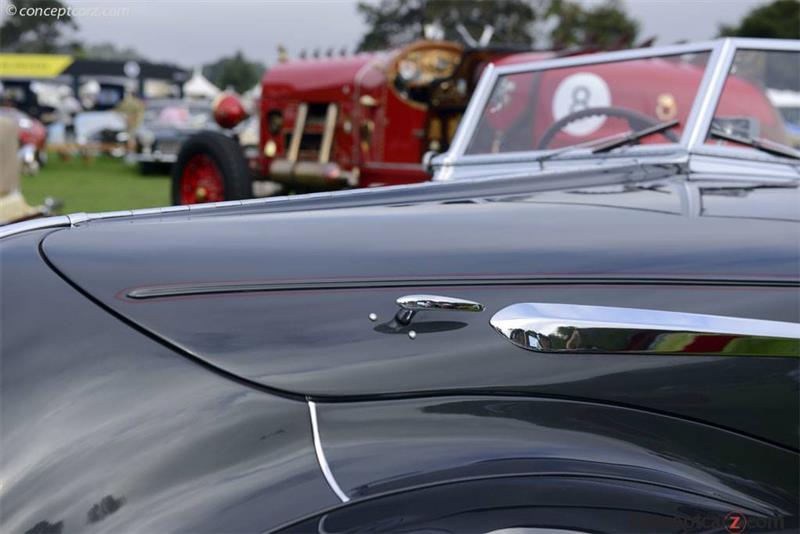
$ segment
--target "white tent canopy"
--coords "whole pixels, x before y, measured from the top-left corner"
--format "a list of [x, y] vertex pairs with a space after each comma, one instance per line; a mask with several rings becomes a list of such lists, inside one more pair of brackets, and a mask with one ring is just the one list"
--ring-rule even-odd
[[246, 91], [243, 95], [245, 98], [254, 99], [259, 99], [261, 95], [261, 85], [262, 84], [258, 83], [250, 89]]
[[201, 74], [200, 68], [196, 68], [193, 73], [190, 79], [185, 82], [183, 86], [183, 91], [186, 98], [213, 99], [222, 91]]
[[252, 114], [257, 113], [258, 104], [261, 96], [261, 85], [262, 84], [258, 83], [250, 89], [243, 93], [242, 98], [244, 104], [249, 113]]

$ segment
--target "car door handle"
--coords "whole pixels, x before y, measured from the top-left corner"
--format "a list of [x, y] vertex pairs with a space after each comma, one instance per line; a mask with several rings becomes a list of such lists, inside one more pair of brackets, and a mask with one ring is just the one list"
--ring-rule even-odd
[[731, 356], [767, 356], [800, 357], [800, 324], [774, 321], [632, 308], [543, 303], [517, 303], [498, 311], [490, 320], [491, 326], [513, 344], [524, 349], [544, 353], [596, 353], [697, 354]]
[[402, 296], [396, 299], [396, 303], [400, 308], [395, 316], [395, 321], [402, 325], [408, 325], [418, 311], [455, 311], [480, 312], [484, 310], [484, 305], [480, 303], [464, 299], [438, 295], [416, 294]]

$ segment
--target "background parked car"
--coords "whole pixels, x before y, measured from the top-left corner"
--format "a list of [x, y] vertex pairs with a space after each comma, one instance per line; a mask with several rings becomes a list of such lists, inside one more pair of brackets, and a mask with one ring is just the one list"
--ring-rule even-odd
[[114, 157], [121, 157], [125, 155], [128, 136], [125, 126], [125, 119], [121, 114], [114, 111], [91, 111], [78, 114], [75, 119], [75, 131], [78, 143], [85, 146], [93, 152], [110, 155]]
[[207, 101], [194, 101], [172, 99], [152, 100], [146, 102], [142, 123], [135, 132], [136, 144], [136, 151], [132, 158], [138, 165], [143, 175], [155, 172], [169, 172], [173, 164], [177, 159], [177, 155], [183, 142], [194, 132], [209, 129], [214, 130], [218, 129], [212, 118], [211, 102]]

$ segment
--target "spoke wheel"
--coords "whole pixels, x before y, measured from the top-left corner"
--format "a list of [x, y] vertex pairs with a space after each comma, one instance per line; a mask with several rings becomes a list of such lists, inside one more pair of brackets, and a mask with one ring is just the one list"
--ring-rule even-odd
[[180, 200], [182, 204], [192, 204], [208, 202], [216, 202], [225, 200], [223, 176], [219, 168], [212, 158], [207, 154], [194, 154], [185, 165], [181, 177]]

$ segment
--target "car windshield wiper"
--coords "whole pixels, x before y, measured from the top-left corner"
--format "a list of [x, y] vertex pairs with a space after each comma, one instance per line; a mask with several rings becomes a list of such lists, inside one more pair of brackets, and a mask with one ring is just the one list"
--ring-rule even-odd
[[650, 135], [675, 127], [680, 125], [679, 121], [675, 120], [669, 122], [661, 123], [641, 130], [614, 134], [602, 138], [567, 146], [540, 156], [533, 161], [539, 163], [559, 157], [564, 154], [583, 148], [593, 148], [592, 153], [607, 151], [639, 140]]
[[709, 131], [709, 136], [719, 139], [745, 145], [770, 154], [795, 159], [800, 159], [800, 153], [792, 148], [763, 138], [755, 137], [744, 137], [733, 135], [719, 129], [713, 128]]
[[660, 133], [679, 126], [680, 122], [676, 119], [671, 121], [656, 124], [652, 126], [635, 131], [631, 131], [621, 135], [618, 139], [613, 139], [595, 146], [592, 152], [594, 154], [607, 152], [619, 147], [637, 143], [640, 140], [651, 135]]

